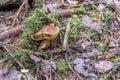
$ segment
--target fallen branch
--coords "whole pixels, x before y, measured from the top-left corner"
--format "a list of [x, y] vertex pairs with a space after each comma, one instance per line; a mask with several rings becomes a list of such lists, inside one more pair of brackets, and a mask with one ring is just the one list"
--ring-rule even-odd
[[0, 41], [1, 41], [8, 38], [18, 35], [22, 30], [24, 26], [23, 24], [21, 25], [20, 25], [16, 27], [10, 29], [1, 33], [0, 34]]

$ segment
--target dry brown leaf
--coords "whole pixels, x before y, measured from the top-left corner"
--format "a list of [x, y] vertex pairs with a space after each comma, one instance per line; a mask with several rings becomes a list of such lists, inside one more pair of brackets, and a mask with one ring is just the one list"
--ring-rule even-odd
[[102, 26], [97, 23], [98, 22], [93, 22], [90, 17], [86, 15], [87, 16], [83, 16], [81, 20], [83, 24], [92, 29], [98, 32], [98, 33], [102, 33]]
[[17, 80], [17, 75], [18, 77], [19, 73], [15, 68], [7, 68], [3, 69], [0, 69], [0, 80]]
[[100, 61], [97, 63], [95, 63], [95, 68], [96, 68], [98, 72], [104, 73], [108, 71], [113, 68], [113, 66], [112, 62], [108, 61]]

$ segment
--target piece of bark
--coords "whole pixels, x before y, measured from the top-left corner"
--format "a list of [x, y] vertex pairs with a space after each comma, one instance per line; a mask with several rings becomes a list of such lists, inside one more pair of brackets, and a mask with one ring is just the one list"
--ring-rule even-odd
[[23, 24], [18, 26], [17, 26], [8, 30], [1, 33], [0, 34], [0, 41], [5, 40], [3, 39], [7, 39], [14, 36], [18, 35], [22, 30], [24, 26]]

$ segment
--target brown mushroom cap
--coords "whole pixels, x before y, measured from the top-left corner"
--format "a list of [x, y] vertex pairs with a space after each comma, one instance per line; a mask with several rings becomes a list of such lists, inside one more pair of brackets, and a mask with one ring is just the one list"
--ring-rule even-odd
[[40, 41], [45, 39], [46, 40], [51, 40], [55, 39], [58, 35], [60, 30], [57, 26], [56, 28], [53, 23], [49, 23], [49, 24], [39, 31], [31, 36], [32, 39], [36, 41]]

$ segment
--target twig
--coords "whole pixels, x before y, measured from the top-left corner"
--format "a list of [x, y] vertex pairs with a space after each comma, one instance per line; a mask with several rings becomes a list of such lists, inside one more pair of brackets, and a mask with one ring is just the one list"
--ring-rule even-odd
[[65, 48], [67, 48], [69, 35], [70, 31], [70, 22], [68, 22], [66, 32], [64, 37], [63, 46]]
[[24, 52], [26, 52], [30, 54], [34, 53], [36, 55], [43, 56], [45, 55], [39, 52], [37, 52], [30, 50], [20, 48], [11, 44], [3, 43], [5, 42], [0, 42], [0, 44], [2, 44], [16, 49], [20, 50]]
[[[16, 58], [15, 59], [13, 55], [8, 48], [4, 45], [2, 45], [10, 56], [15, 60], [15, 61], [21, 68], [25, 69], [25, 68]], [[36, 80], [34, 78], [30, 73], [26, 73], [25, 75], [30, 77], [32, 79], [27, 79], [30, 80]], [[1, 45], [1, 44], [0, 43], [0, 45]]]
[[15, 27], [17, 21], [22, 10], [23, 9], [26, 2], [25, 0], [19, 8], [16, 14], [12, 24], [11, 28]]
[[65, 51], [66, 50], [62, 47], [58, 47], [60, 48], [56, 48], [52, 50], [48, 50], [45, 52], [50, 53], [60, 53]]
[[26, 11], [26, 14], [24, 15], [28, 16], [28, 0], [24, 0], [26, 1], [25, 7]]
[[5, 45], [2, 45], [7, 52], [18, 64], [21, 68], [24, 68], [22, 64], [15, 58], [14, 57], [13, 55]]

